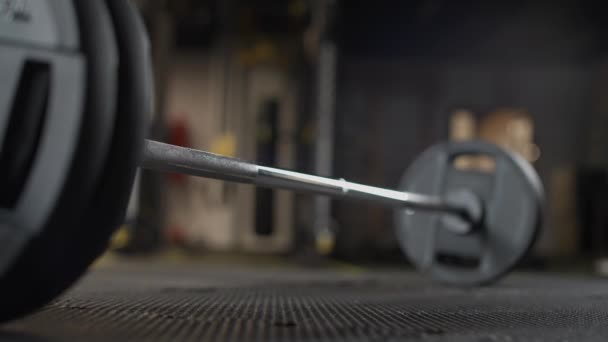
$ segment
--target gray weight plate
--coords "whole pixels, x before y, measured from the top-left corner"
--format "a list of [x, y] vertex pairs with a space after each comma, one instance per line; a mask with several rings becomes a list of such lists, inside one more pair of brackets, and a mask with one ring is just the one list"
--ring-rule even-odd
[[[92, 0], [73, 1], [74, 9], [58, 16], [74, 15], [73, 20], [79, 23], [82, 52], [48, 51], [44, 48], [27, 50], [22, 59], [48, 65], [50, 76], [49, 98], [39, 142], [35, 150], [32, 170], [15, 207], [4, 217], [0, 216], [0, 222], [11, 227], [11, 236], [22, 235], [21, 243], [8, 245], [14, 250], [12, 255], [0, 255], [0, 282], [0, 321], [15, 318], [43, 305], [67, 288], [86, 268], [94, 258], [75, 252], [76, 248], [86, 249], [89, 254], [103, 249], [93, 247], [89, 240], [97, 238], [96, 245], [104, 246], [106, 241], [100, 238], [93, 224], [105, 221], [87, 213], [98, 192], [110, 151], [116, 140], [117, 102], [120, 69], [118, 50], [111, 16], [103, 2]], [[26, 88], [25, 104], [31, 104], [33, 91]], [[15, 145], [26, 145], [20, 141], [30, 135], [20, 134]], [[19, 110], [14, 115], [32, 115], [29, 110]]]
[[[521, 157], [489, 143], [477, 141], [438, 144], [424, 152], [410, 167], [400, 185], [400, 190], [442, 196], [462, 190], [471, 191], [481, 199], [483, 208], [483, 219], [470, 234], [459, 234], [445, 226], [450, 221], [445, 219], [446, 213], [403, 209], [396, 211], [395, 218], [397, 236], [402, 250], [416, 267], [441, 282], [453, 285], [466, 286], [484, 285], [493, 282], [510, 270], [526, 255], [538, 235], [542, 213], [543, 191], [540, 179], [531, 165]], [[453, 164], [457, 157], [468, 156], [483, 156], [493, 159], [495, 168], [491, 171], [458, 168]]]

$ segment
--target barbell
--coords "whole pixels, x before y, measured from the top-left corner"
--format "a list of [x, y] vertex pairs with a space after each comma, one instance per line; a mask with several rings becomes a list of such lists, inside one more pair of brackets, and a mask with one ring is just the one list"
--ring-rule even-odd
[[[131, 2], [123, 0], [31, 0], [27, 2], [14, 0], [0, 3], [0, 97], [0, 320], [9, 320], [31, 312], [54, 298], [71, 285], [105, 249], [112, 233], [123, 221], [137, 167], [166, 172], [178, 172], [196, 176], [311, 193], [342, 199], [361, 200], [394, 207], [396, 232], [400, 247], [418, 269], [445, 283], [460, 286], [484, 285], [494, 281], [514, 267], [532, 246], [540, 228], [543, 192], [540, 180], [532, 166], [519, 156], [489, 143], [478, 141], [440, 143], [430, 148], [411, 164], [397, 191], [253, 164], [233, 158], [145, 139], [146, 119], [152, 108], [152, 75], [147, 36], [139, 15]], [[483, 156], [493, 161], [493, 171], [457, 168], [455, 161], [464, 156]]]

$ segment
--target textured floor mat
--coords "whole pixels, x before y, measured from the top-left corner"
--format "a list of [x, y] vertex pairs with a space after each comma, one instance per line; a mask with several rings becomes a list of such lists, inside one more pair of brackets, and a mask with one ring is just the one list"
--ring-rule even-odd
[[158, 340], [261, 341], [387, 341], [395, 340], [462, 341], [515, 341], [519, 340], [550, 341], [608, 340], [608, 281], [596, 279], [577, 279], [553, 276], [514, 275], [496, 286], [472, 290], [456, 289], [435, 285], [412, 274], [401, 272], [348, 273], [285, 269], [237, 270], [199, 268], [195, 266], [142, 266], [132, 265], [94, 272], [74, 289], [45, 309], [30, 317], [4, 326], [1, 330], [0, 339], [30, 341], [61, 340], [131, 340], [154, 341]]

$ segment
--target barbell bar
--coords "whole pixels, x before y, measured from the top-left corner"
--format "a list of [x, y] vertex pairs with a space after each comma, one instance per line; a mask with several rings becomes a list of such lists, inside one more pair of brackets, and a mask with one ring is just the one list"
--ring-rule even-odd
[[276, 168], [258, 165], [234, 158], [194, 149], [164, 143], [152, 140], [146, 140], [140, 166], [145, 169], [167, 172], [175, 172], [194, 176], [255, 185], [267, 188], [282, 189], [328, 196], [340, 199], [348, 199], [366, 201], [393, 207], [445, 212], [467, 221], [467, 225], [454, 225], [454, 231], [463, 234], [468, 233], [478, 222], [481, 218], [480, 211], [481, 204], [476, 200], [471, 200], [459, 202], [454, 200], [450, 201], [441, 196], [434, 196], [404, 191], [393, 190], [350, 182], [343, 179], [333, 179]]

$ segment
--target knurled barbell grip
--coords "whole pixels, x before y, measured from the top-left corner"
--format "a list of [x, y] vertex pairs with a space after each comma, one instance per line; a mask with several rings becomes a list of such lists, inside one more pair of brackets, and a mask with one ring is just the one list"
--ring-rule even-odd
[[340, 198], [363, 200], [391, 206], [427, 210], [450, 212], [461, 216], [468, 217], [468, 209], [447, 202], [441, 197], [386, 189], [349, 182], [342, 179], [333, 179], [311, 175], [280, 169], [256, 165], [233, 158], [193, 149], [172, 145], [146, 139], [141, 167], [147, 169], [160, 171], [181, 173], [196, 176], [236, 182], [253, 184], [263, 187], [284, 189], [323, 195]]
[[150, 140], [145, 140], [144, 145], [143, 157], [140, 163], [141, 168], [165, 172], [170, 172], [181, 173], [199, 177], [210, 178], [243, 183], [254, 183], [258, 173], [258, 166], [254, 164], [244, 162], [237, 159], [219, 155], [213, 153], [187, 148]]

